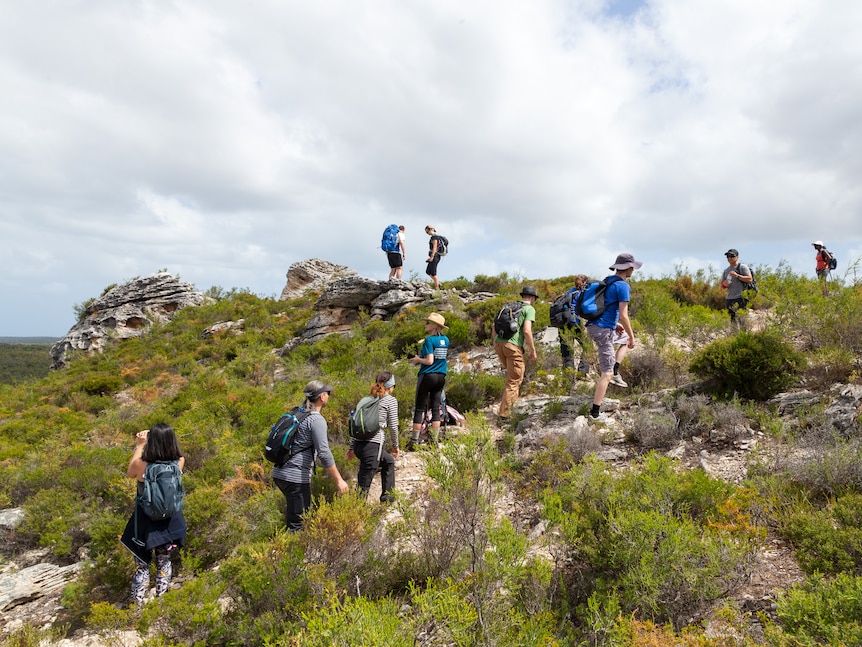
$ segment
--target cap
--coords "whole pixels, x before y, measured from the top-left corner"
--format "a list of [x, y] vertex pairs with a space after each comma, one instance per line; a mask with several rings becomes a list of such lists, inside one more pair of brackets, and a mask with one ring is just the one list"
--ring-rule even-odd
[[304, 394], [305, 398], [309, 400], [316, 400], [321, 395], [325, 392], [330, 393], [333, 391], [333, 387], [325, 384], [323, 386], [318, 388], [311, 391], [305, 391]]
[[738, 250], [732, 248], [725, 252], [725, 256], [731, 256], [736, 257], [739, 255]]
[[624, 270], [630, 268], [638, 269], [644, 264], [636, 260], [632, 254], [624, 253], [617, 256], [615, 264], [608, 268], [612, 270]]
[[538, 298], [538, 294], [536, 288], [530, 285], [526, 285], [521, 289], [520, 296], [532, 296]]
[[434, 312], [429, 315], [424, 320], [429, 321], [438, 325], [444, 330], [447, 330], [448, 328], [445, 324], [445, 318], [438, 313]]
[[821, 241], [819, 240], [812, 243], [813, 246], [824, 246], [824, 243]]

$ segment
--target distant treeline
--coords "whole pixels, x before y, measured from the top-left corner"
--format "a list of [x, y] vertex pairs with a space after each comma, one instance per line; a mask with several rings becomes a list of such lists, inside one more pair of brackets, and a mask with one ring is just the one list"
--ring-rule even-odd
[[[9, 343], [0, 341], [0, 383], [15, 383], [34, 378], [42, 378], [48, 374], [51, 361], [49, 352], [51, 344], [56, 340], [48, 338], [45, 343]], [[14, 338], [0, 338], [1, 339], [16, 339]]]

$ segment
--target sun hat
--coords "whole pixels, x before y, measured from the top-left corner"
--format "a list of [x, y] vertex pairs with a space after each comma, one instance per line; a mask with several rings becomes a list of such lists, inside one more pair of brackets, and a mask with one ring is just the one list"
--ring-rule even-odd
[[425, 318], [425, 321], [429, 321], [440, 326], [442, 330], [447, 330], [448, 328], [445, 324], [445, 318], [438, 313], [434, 312], [429, 315]]
[[536, 288], [530, 285], [524, 285], [520, 293], [520, 296], [532, 296], [538, 298], [538, 294]]
[[737, 257], [739, 254], [737, 250], [733, 248], [730, 248], [725, 254], [725, 256], [732, 256]]
[[630, 268], [638, 269], [644, 264], [636, 260], [632, 254], [624, 253], [617, 256], [615, 264], [608, 268], [612, 270], [624, 270]]
[[824, 243], [821, 241], [819, 240], [812, 243], [813, 246], [824, 246]]

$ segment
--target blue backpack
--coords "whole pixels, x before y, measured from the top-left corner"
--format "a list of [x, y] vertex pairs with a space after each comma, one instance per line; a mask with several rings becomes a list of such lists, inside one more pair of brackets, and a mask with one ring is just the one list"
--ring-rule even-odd
[[381, 247], [384, 252], [397, 252], [399, 248], [398, 243], [399, 226], [395, 224], [391, 224], [384, 230], [381, 242]]
[[574, 309], [576, 314], [583, 319], [587, 321], [594, 321], [600, 318], [605, 311], [605, 294], [608, 287], [623, 278], [616, 276], [611, 276], [604, 280], [588, 284], [578, 296], [574, 303]]
[[145, 468], [142, 493], [139, 498], [139, 502], [144, 512], [149, 518], [157, 521], [167, 519], [182, 508], [184, 504], [184, 492], [181, 473], [178, 461], [156, 461], [147, 464]]

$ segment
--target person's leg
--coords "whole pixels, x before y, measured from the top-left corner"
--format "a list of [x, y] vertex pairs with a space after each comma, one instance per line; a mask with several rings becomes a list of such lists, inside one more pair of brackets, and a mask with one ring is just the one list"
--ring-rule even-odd
[[597, 348], [601, 375], [596, 384], [592, 408], [590, 414], [591, 418], [599, 418], [600, 407], [613, 374], [613, 367], [615, 358], [613, 344], [613, 330], [595, 326], [587, 326], [588, 333], [596, 344]]
[[275, 478], [274, 480], [276, 484], [283, 493], [286, 501], [285, 516], [287, 529], [291, 532], [295, 532], [302, 529], [302, 515], [311, 506], [311, 492], [310, 483], [294, 483]]
[[411, 437], [406, 447], [407, 451], [412, 451], [418, 443], [420, 436], [423, 423], [428, 405], [429, 393], [429, 384], [426, 378], [428, 374], [419, 374], [417, 380], [416, 393], [414, 405], [413, 424], [412, 426]]
[[436, 444], [439, 440], [439, 431], [443, 414], [442, 409], [442, 396], [445, 380], [445, 375], [441, 373], [435, 373], [427, 375], [431, 382], [431, 388], [429, 394], [431, 415], [432, 433], [432, 438]]
[[[503, 360], [506, 373], [506, 382], [499, 406], [498, 415], [503, 418], [509, 418], [512, 406], [519, 396], [519, 389], [525, 373], [525, 365], [522, 350], [513, 344], [507, 343], [501, 344], [497, 354]], [[499, 344], [495, 343], [495, 350]]]
[[427, 263], [426, 270], [426, 274], [432, 279], [435, 289], [439, 289], [439, 281], [437, 275], [437, 268], [440, 258], [440, 257], [435, 255], [431, 262]]
[[165, 594], [168, 590], [172, 576], [172, 569], [171, 554], [168, 546], [161, 546], [155, 549], [156, 567], [155, 594], [157, 597]]
[[135, 561], [137, 568], [132, 577], [130, 594], [131, 602], [139, 608], [143, 605], [146, 592], [149, 586], [150, 576], [150, 566], [136, 557]]
[[359, 469], [357, 480], [359, 489], [367, 496], [371, 486], [374, 476], [378, 470], [380, 450], [381, 448], [380, 443], [360, 441], [354, 442], [354, 452], [359, 462]]
[[384, 502], [393, 500], [392, 492], [395, 486], [395, 459], [390, 453], [385, 450], [381, 452], [379, 460], [379, 469], [381, 476], [381, 492], [380, 501]]
[[569, 323], [559, 329], [559, 341], [562, 364], [563, 368], [574, 368], [573, 352], [567, 341], [566, 337], [570, 336], [572, 330], [576, 329], [575, 325]]

